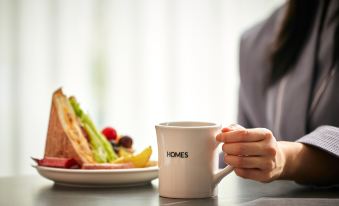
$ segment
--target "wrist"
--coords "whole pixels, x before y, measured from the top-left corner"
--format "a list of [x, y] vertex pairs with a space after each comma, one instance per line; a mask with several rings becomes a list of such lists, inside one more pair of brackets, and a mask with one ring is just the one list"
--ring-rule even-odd
[[300, 164], [298, 157], [300, 153], [302, 150], [303, 145], [302, 144], [297, 142], [293, 142], [279, 141], [278, 143], [281, 150], [282, 156], [283, 162], [284, 160], [282, 171], [278, 179], [293, 180], [296, 173]]

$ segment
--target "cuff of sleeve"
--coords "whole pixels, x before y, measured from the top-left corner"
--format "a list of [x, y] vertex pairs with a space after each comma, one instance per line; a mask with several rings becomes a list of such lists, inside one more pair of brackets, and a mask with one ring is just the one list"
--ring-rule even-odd
[[328, 152], [338, 157], [339, 157], [339, 128], [331, 126], [321, 126], [312, 132], [304, 136], [297, 140], [297, 142], [298, 142], [314, 146], [318, 148]]

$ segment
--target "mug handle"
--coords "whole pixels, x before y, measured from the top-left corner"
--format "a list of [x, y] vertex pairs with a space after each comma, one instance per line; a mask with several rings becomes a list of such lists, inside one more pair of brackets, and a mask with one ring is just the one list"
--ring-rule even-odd
[[235, 169], [231, 166], [229, 165], [227, 166], [223, 169], [214, 174], [213, 181], [214, 187], [226, 176], [234, 170]]

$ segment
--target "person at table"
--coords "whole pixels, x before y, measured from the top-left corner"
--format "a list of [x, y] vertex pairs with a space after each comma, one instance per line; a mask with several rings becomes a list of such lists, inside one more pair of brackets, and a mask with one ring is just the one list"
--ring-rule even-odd
[[309, 184], [330, 185], [339, 183], [339, 0], [289, 0], [286, 4], [279, 8], [266, 20], [251, 28], [242, 35], [240, 46], [240, 79], [238, 119], [239, 125], [235, 124], [225, 128], [216, 136], [217, 140], [223, 142], [224, 162], [234, 167], [238, 176], [263, 182], [269, 182], [280, 179], [293, 180], [300, 183]]

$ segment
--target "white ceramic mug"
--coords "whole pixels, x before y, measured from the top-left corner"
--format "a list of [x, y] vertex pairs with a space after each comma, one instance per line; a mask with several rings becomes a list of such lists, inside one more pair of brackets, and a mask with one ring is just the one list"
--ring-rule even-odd
[[218, 143], [215, 138], [217, 134], [221, 131], [221, 125], [205, 122], [168, 122], [155, 125], [157, 136], [159, 168], [159, 193], [161, 197], [180, 198], [203, 198], [217, 196], [217, 185], [221, 179], [233, 171], [232, 167], [228, 166], [222, 170], [218, 170], [218, 160], [217, 149]]

